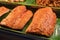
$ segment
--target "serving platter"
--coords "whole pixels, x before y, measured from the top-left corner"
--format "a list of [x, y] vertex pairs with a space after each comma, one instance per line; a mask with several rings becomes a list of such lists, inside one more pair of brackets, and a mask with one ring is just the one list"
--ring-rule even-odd
[[[27, 33], [25, 33], [26, 28], [29, 26], [29, 24], [30, 24], [32, 19], [29, 20], [29, 22], [25, 25], [25, 27], [23, 28], [23, 30], [14, 30], [10, 28], [4, 27], [4, 26], [0, 26], [0, 31], [3, 31], [8, 33], [10, 33], [28, 38], [30, 38], [30, 39], [45, 39], [45, 40], [48, 39], [48, 40], [60, 40], [60, 7], [52, 7], [55, 13], [56, 12], [56, 15], [57, 15], [57, 22], [55, 27], [55, 30], [53, 34], [51, 37], [40, 36], [40, 35], [27, 34]], [[12, 10], [15, 7], [19, 5], [26, 5], [27, 8], [33, 11], [33, 14], [38, 8], [35, 7], [45, 7], [45, 6], [40, 6], [35, 4], [35, 2], [32, 3], [32, 2], [31, 3], [25, 2], [24, 4], [23, 2], [14, 2], [14, 3], [3, 2], [1, 1], [0, 3], [1, 3], [0, 6], [4, 6]], [[9, 14], [9, 12], [0, 17], [0, 21], [4, 18]], [[33, 6], [32, 8], [31, 6]], [[26, 3], [26, 4], [25, 3]], [[11, 6], [11, 7], [10, 6]], [[47, 7], [47, 6], [46, 6]], [[34, 7], [34, 8], [33, 8]]]

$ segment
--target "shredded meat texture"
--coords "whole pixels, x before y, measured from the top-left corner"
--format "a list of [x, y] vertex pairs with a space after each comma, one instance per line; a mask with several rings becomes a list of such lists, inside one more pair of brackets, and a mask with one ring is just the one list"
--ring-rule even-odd
[[39, 34], [47, 36], [53, 35], [52, 34], [54, 31], [55, 26], [56, 22], [56, 15], [55, 14], [50, 7], [45, 8], [39, 9], [35, 12], [35, 13], [33, 17], [33, 19], [31, 23], [26, 30], [27, 33], [32, 33], [37, 34], [41, 35]]
[[17, 6], [17, 7], [13, 9], [9, 15], [4, 19], [2, 20], [0, 24], [3, 25], [7, 26], [13, 29], [23, 29], [24, 26], [29, 20], [32, 16], [33, 15], [32, 11], [28, 10], [27, 10], [25, 6]]
[[36, 2], [38, 5], [47, 6], [55, 6], [56, 8], [56, 6], [60, 7], [60, 0], [36, 0]]
[[9, 9], [3, 6], [1, 7], [0, 8], [0, 17], [4, 14], [10, 11], [9, 10]]

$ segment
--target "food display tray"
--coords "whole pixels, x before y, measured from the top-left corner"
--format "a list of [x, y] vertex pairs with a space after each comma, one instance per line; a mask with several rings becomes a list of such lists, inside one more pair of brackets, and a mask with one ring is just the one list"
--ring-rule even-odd
[[[31, 23], [31, 18], [28, 23], [25, 25], [25, 27], [23, 28], [23, 30], [14, 30], [10, 28], [7, 28], [8, 27], [0, 26], [0, 33], [2, 37], [2, 35], [4, 35], [4, 34], [7, 35], [7, 38], [9, 38], [14, 40], [14, 38], [13, 37], [15, 37], [15, 38], [20, 38], [21, 40], [24, 40], [25, 39], [25, 40], [60, 40], [60, 9], [53, 9], [54, 12], [56, 12], [56, 15], [57, 15], [57, 23], [56, 24], [55, 30], [53, 34], [51, 37], [44, 37], [44, 36], [40, 36], [40, 35], [34, 35], [34, 34], [26, 34], [25, 31], [29, 24]], [[0, 6], [4, 6], [12, 10], [15, 7], [19, 5], [13, 5], [13, 4], [3, 4], [3, 3], [0, 3]], [[32, 10], [33, 11], [33, 14], [37, 10], [37, 8], [32, 8], [31, 6], [26, 6], [27, 7], [27, 9]], [[2, 16], [0, 17], [0, 21], [8, 15], [8, 13], [5, 14]], [[12, 38], [11, 37], [12, 37]]]

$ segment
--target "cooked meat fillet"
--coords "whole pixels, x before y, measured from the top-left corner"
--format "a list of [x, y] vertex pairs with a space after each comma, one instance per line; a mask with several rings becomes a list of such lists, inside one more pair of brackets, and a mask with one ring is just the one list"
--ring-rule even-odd
[[55, 14], [50, 7], [45, 7], [47, 8], [38, 9], [34, 15], [33, 19], [31, 23], [27, 29], [26, 30], [27, 33], [32, 33], [37, 34], [41, 35], [39, 34], [47, 36], [53, 35], [52, 34], [54, 31], [55, 26], [56, 22], [56, 15]]
[[13, 26], [13, 28], [20, 29], [22, 29], [27, 22], [29, 21], [33, 14], [32, 11], [28, 10], [20, 17], [16, 19], [18, 20], [14, 21], [16, 22]]
[[24, 12], [26, 11], [26, 7], [24, 6], [19, 6], [15, 8], [11, 11], [11, 12], [6, 18], [1, 21], [1, 24], [4, 25], [11, 27], [13, 27], [14, 22], [15, 24], [16, 19], [20, 17], [23, 13]]
[[9, 9], [3, 6], [1, 7], [0, 8], [0, 17], [4, 14], [10, 11], [9, 10]]
[[14, 8], [10, 14], [4, 19], [1, 21], [1, 25], [4, 25], [14, 29], [22, 29], [24, 26], [32, 16], [32, 13], [29, 9], [28, 12], [25, 6], [19, 6], [15, 8]]

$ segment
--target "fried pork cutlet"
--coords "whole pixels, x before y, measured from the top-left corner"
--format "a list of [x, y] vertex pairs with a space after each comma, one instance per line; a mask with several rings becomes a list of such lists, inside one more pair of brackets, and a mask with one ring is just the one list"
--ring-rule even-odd
[[0, 17], [4, 14], [10, 11], [9, 10], [9, 9], [3, 6], [1, 7], [0, 8]]
[[1, 25], [4, 25], [9, 27], [13, 29], [23, 29], [24, 26], [29, 20], [32, 16], [33, 15], [32, 11], [28, 10], [27, 10], [25, 6], [17, 6], [17, 7], [13, 9], [9, 15], [4, 19], [1, 21]]
[[51, 36], [54, 31], [55, 26], [56, 22], [56, 15], [55, 14], [50, 7], [45, 7], [47, 8], [38, 9], [34, 15], [33, 19], [31, 23], [27, 29], [26, 30], [27, 33], [32, 33], [41, 35], [50, 36]]

